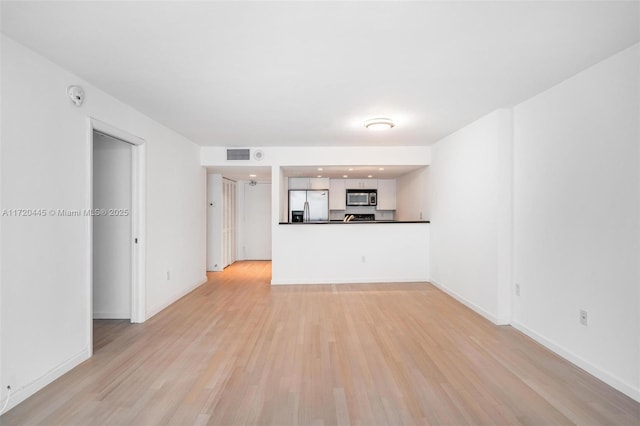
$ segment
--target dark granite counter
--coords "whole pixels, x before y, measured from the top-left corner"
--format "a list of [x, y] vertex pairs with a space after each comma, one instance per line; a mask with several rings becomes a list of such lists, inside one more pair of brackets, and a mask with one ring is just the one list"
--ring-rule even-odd
[[357, 221], [345, 222], [341, 220], [333, 220], [331, 221], [324, 221], [302, 222], [279, 222], [280, 225], [316, 225], [337, 224], [341, 225], [354, 224], [395, 224], [418, 223], [430, 223], [430, 221], [420, 220], [422, 221], [404, 221], [388, 220], [366, 221]]

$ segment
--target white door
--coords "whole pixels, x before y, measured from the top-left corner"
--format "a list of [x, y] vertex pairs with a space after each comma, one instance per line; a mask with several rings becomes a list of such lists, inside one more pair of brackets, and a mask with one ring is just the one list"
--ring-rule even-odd
[[93, 232], [93, 317], [97, 319], [129, 319], [131, 315], [132, 237], [131, 205], [132, 197], [132, 145], [114, 138], [94, 132], [93, 139]]
[[244, 185], [244, 194], [245, 198], [244, 203], [244, 239], [243, 243], [244, 257], [247, 260], [271, 260], [271, 183], [259, 183], [252, 185], [247, 182]]

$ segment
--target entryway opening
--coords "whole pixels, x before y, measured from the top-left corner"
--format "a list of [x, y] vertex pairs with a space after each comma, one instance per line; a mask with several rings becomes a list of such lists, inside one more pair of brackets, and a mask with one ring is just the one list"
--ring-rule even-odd
[[91, 351], [98, 350], [114, 339], [127, 324], [145, 321], [144, 296], [144, 251], [142, 246], [144, 239], [143, 213], [144, 205], [144, 140], [92, 119], [90, 140], [91, 194], [91, 208], [89, 214], [91, 234], [90, 318]]
[[[207, 179], [207, 276], [211, 278], [229, 266], [239, 261], [263, 261], [270, 262], [272, 258], [272, 197], [271, 166], [253, 167], [230, 167], [210, 168]], [[233, 268], [236, 272], [244, 270], [243, 268]], [[269, 262], [268, 271], [272, 270]]]

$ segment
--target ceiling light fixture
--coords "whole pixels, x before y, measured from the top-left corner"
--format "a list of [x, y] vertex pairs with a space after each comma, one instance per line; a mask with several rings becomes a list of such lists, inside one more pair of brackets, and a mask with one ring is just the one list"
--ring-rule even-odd
[[254, 178], [258, 176], [255, 174], [250, 174], [249, 177]]
[[364, 121], [364, 127], [370, 130], [385, 130], [393, 128], [395, 124], [392, 119], [386, 118], [375, 118]]

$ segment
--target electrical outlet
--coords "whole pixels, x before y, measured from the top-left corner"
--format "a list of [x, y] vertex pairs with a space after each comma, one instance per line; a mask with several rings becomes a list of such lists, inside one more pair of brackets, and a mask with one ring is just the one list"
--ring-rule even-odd
[[515, 294], [516, 296], [520, 296], [520, 284], [516, 283], [515, 286]]
[[580, 310], [579, 315], [579, 321], [581, 325], [587, 326], [588, 324], [588, 314], [586, 310]]
[[171, 278], [171, 271], [169, 270], [167, 270], [166, 275], [166, 280], [170, 280]]

